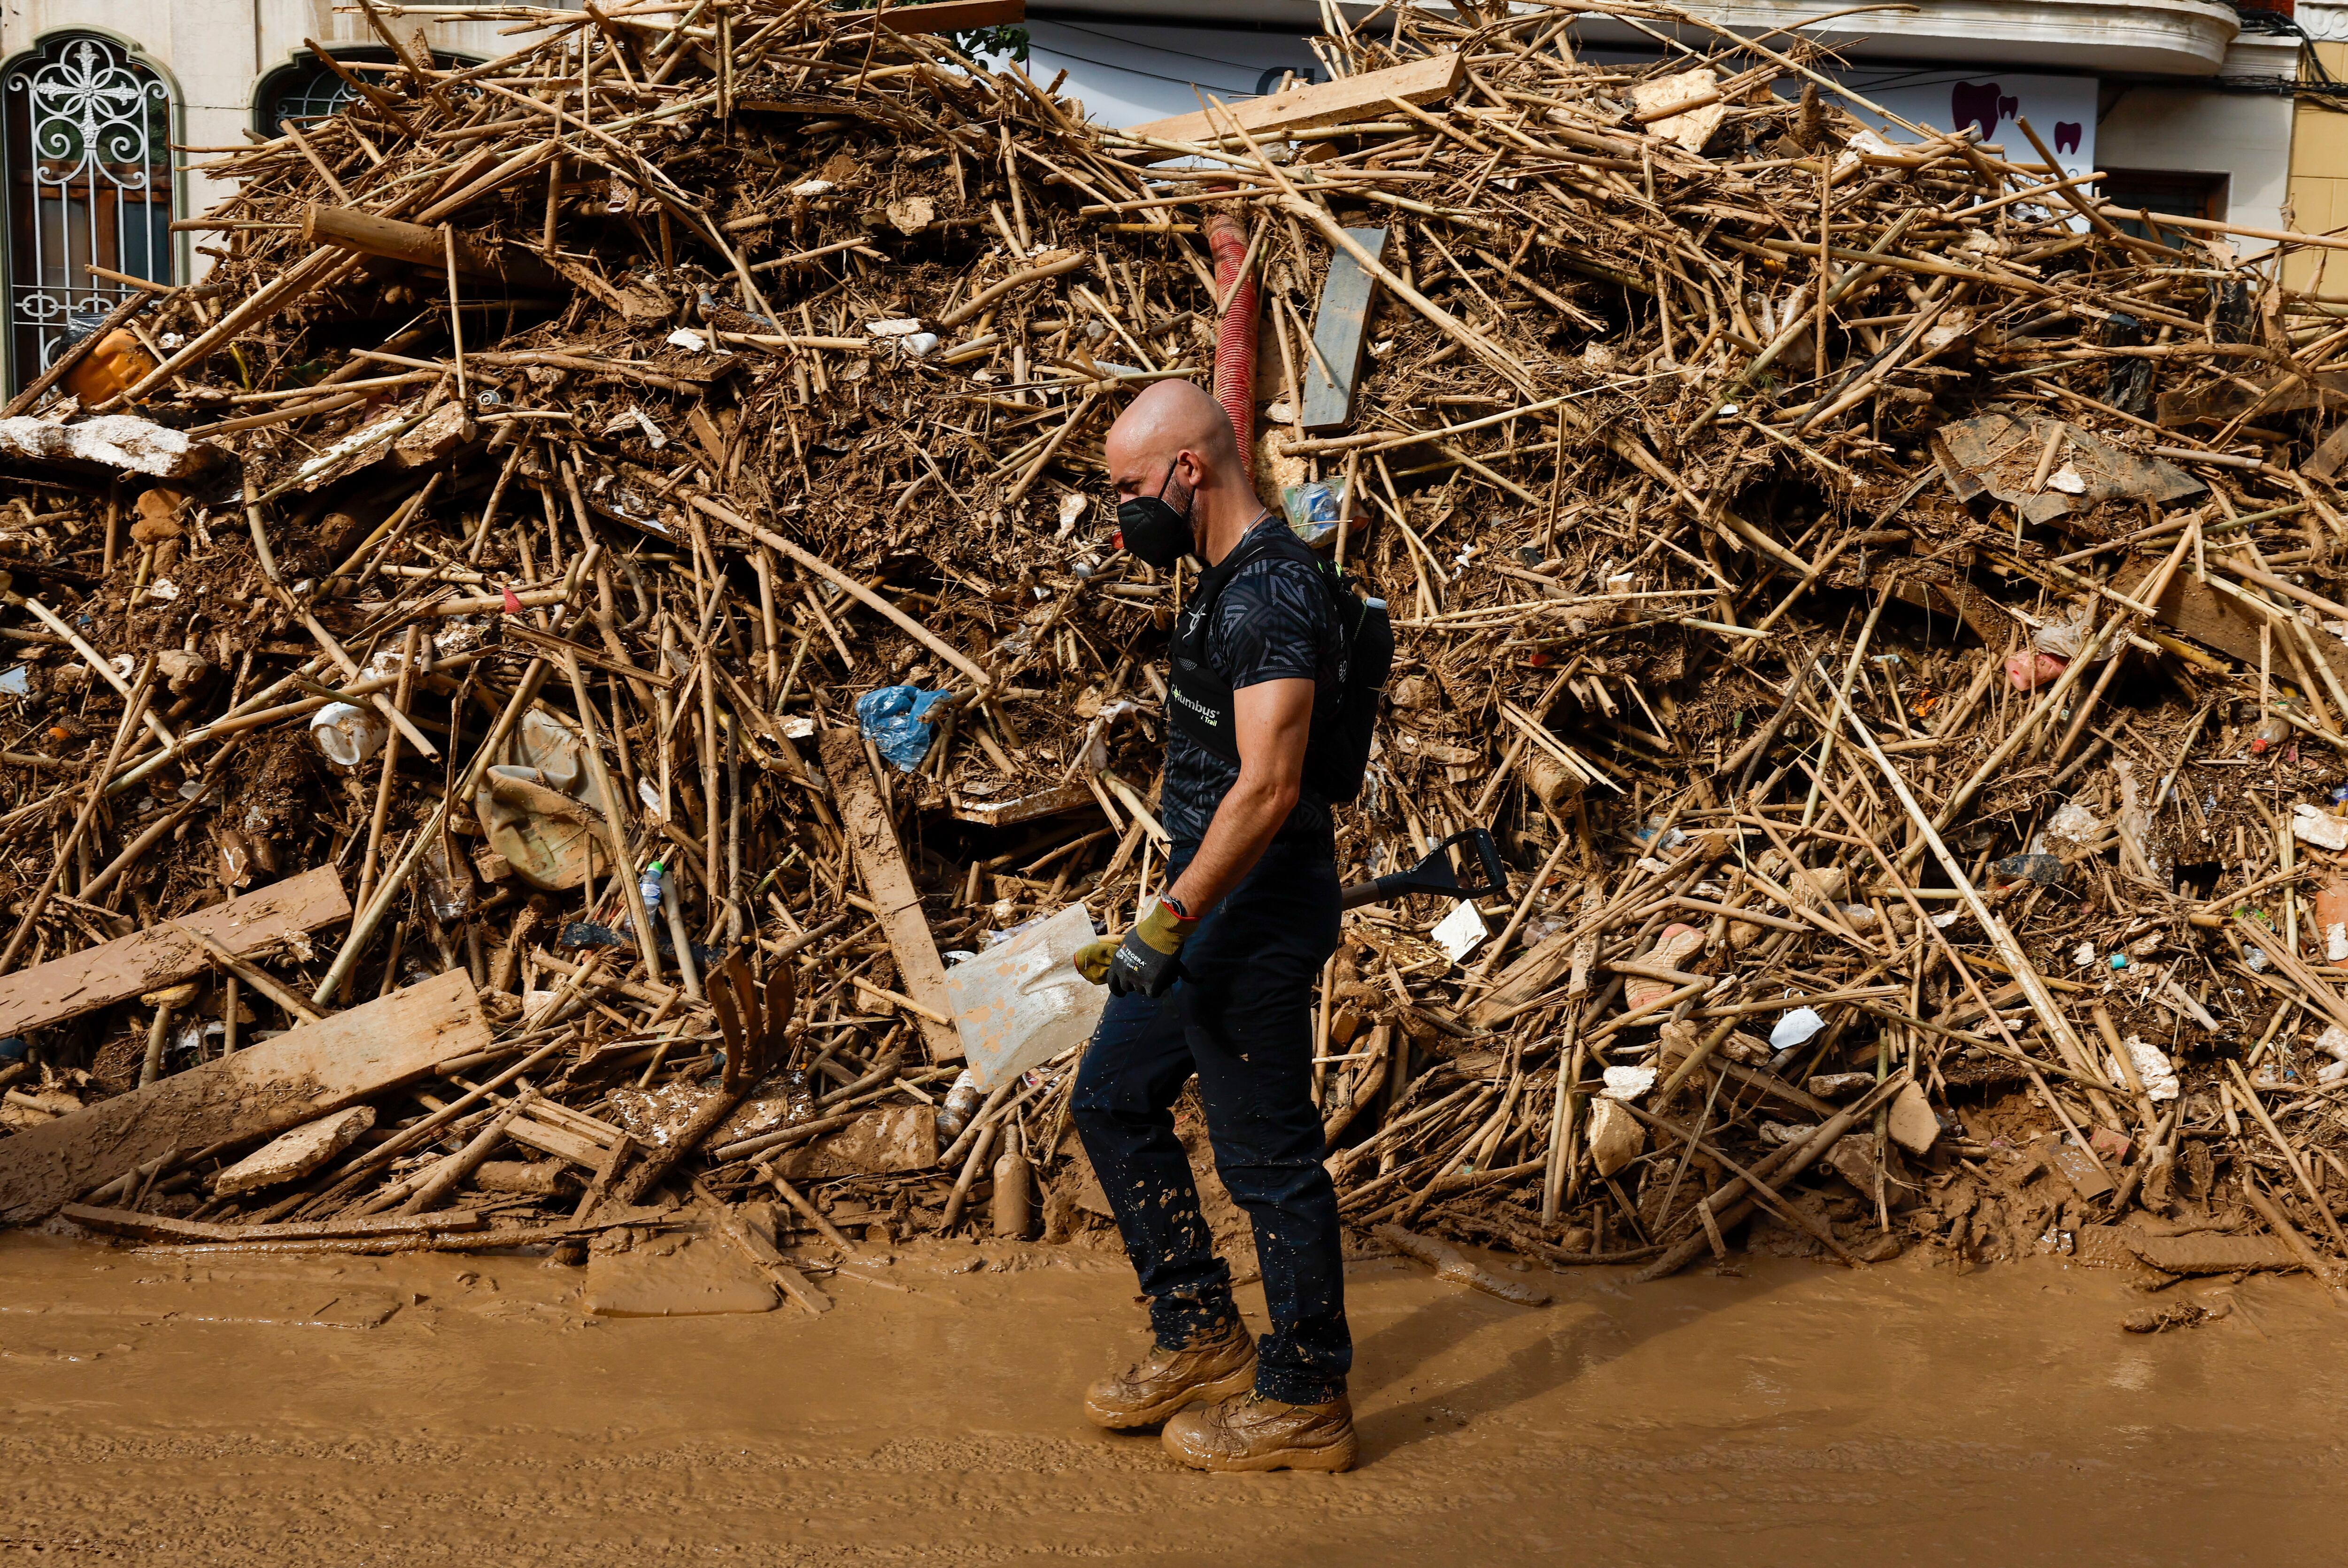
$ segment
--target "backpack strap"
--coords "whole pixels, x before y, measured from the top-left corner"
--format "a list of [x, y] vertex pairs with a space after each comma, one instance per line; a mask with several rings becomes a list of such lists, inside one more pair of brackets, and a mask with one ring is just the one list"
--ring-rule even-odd
[[1277, 554], [1309, 563], [1325, 580], [1318, 557], [1284, 525], [1274, 531], [1254, 531], [1223, 562], [1201, 573], [1196, 592], [1178, 620], [1169, 652], [1169, 717], [1189, 738], [1234, 766], [1240, 761], [1235, 732], [1232, 687], [1207, 663], [1206, 649], [1210, 618], [1225, 588], [1241, 569]]

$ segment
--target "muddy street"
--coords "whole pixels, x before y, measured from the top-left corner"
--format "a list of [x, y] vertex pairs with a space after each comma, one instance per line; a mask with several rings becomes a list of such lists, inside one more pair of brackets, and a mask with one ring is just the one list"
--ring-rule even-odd
[[901, 1288], [833, 1279], [847, 1311], [603, 1320], [582, 1312], [581, 1273], [523, 1258], [171, 1259], [19, 1233], [0, 1239], [0, 1430], [8, 1474], [0, 1534], [8, 1559], [189, 1563], [1028, 1563], [1086, 1557], [1135, 1564], [1523, 1563], [2203, 1563], [2320, 1561], [2336, 1549], [2344, 1449], [2335, 1426], [2348, 1376], [2314, 1346], [2338, 1332], [2335, 1313], [2302, 1278], [2188, 1284], [2163, 1294], [2228, 1312], [2196, 1329], [2139, 1337], [2117, 1326], [2147, 1301], [2110, 1275], [2042, 1258], [1961, 1277], [1910, 1259], [1857, 1273], [1766, 1259], [1636, 1288], [1611, 1270], [1538, 1274], [1558, 1300], [1532, 1310], [1443, 1284], [1398, 1259], [1351, 1265], [1363, 1467], [1349, 1476], [1200, 1477], [1174, 1468], [1151, 1437], [1097, 1432], [1077, 1413], [1081, 1386], [1138, 1339], [1123, 1262], [1067, 1248], [922, 1244], [865, 1272]]

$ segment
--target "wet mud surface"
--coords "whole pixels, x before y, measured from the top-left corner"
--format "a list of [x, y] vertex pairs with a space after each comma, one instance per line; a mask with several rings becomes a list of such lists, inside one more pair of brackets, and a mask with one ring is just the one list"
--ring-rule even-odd
[[[242, 1259], [147, 1257], [39, 1235], [0, 1235], [0, 1561], [190, 1563], [2263, 1563], [2336, 1561], [2343, 1538], [2343, 1315], [2302, 1278], [2194, 1282], [2147, 1297], [2111, 1274], [2043, 1258], [1961, 1276], [1910, 1259], [1856, 1274], [1796, 1261], [1740, 1260], [1741, 1278], [1701, 1272], [1653, 1287], [1601, 1271], [1535, 1274], [1557, 1304], [1527, 1309], [1437, 1283], [1415, 1264], [1375, 1259], [1349, 1267], [1364, 1467], [1347, 1476], [1206, 1478], [1174, 1469], [1151, 1436], [1098, 1433], [1077, 1414], [1082, 1385], [1138, 1346], [1139, 1315], [1122, 1260], [1069, 1249], [954, 1244], [911, 1248], [867, 1271], [909, 1290], [829, 1276], [832, 1313], [594, 1320], [584, 1311], [584, 1272], [523, 1258]], [[2219, 1319], [2159, 1335], [2122, 1333], [2128, 1313], [2182, 1303], [2224, 1310]]]

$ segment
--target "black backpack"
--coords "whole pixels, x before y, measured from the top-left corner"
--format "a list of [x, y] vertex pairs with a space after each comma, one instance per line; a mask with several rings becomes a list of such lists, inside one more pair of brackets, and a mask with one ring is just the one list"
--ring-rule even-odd
[[1395, 644], [1385, 602], [1360, 593], [1358, 585], [1282, 526], [1251, 538], [1221, 563], [1201, 573], [1192, 598], [1176, 624], [1169, 663], [1169, 712], [1172, 721], [1195, 741], [1228, 762], [1239, 763], [1232, 714], [1232, 690], [1208, 665], [1204, 656], [1205, 627], [1221, 592], [1239, 570], [1268, 556], [1280, 555], [1310, 565], [1329, 592], [1338, 633], [1334, 712], [1315, 713], [1302, 779], [1306, 789], [1326, 803], [1350, 802], [1359, 794], [1366, 771], [1379, 701], [1391, 670]]

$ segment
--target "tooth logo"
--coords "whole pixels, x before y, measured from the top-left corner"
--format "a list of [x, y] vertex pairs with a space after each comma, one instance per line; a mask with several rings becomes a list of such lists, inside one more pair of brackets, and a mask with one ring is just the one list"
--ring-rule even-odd
[[1952, 129], [1962, 129], [1968, 124], [1977, 125], [1983, 139], [1993, 138], [2001, 119], [2011, 119], [2018, 112], [2018, 98], [2003, 95], [1998, 83], [1975, 84], [1960, 81], [1952, 86]]

